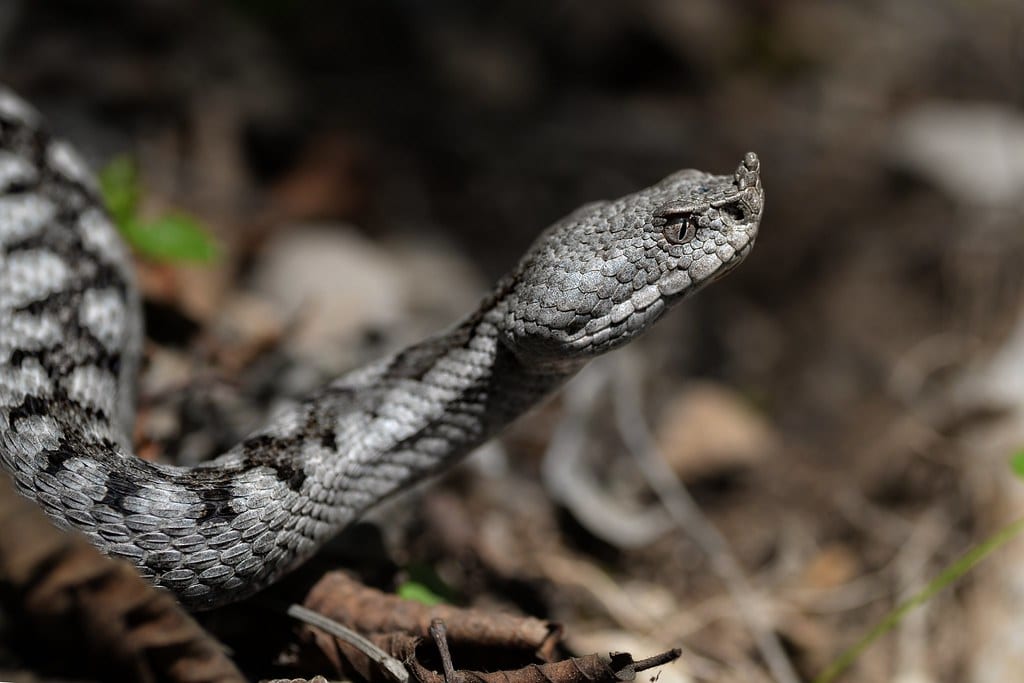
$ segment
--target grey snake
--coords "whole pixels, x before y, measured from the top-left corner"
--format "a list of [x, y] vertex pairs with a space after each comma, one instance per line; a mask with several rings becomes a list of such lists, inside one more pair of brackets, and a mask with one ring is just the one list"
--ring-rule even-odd
[[323, 543], [383, 499], [452, 464], [567, 380], [592, 358], [629, 342], [647, 329], [671, 307], [738, 265], [752, 248], [762, 214], [763, 196], [757, 156], [748, 152], [733, 174], [715, 175], [688, 169], [623, 198], [584, 205], [547, 229], [471, 314], [450, 329], [332, 381], [214, 460], [189, 468], [144, 461], [132, 453], [133, 387], [141, 353], [142, 321], [130, 254], [102, 206], [95, 179], [71, 147], [46, 133], [36, 110], [0, 86], [0, 462], [22, 494], [35, 500], [58, 525], [82, 532], [105, 553], [129, 560], [147, 580], [172, 592], [194, 610], [218, 606], [254, 593], [308, 559]]

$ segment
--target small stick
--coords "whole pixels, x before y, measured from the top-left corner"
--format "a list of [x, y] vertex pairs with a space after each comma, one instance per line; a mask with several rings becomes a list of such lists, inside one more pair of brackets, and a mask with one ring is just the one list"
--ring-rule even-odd
[[336, 621], [299, 605], [293, 604], [287, 608], [287, 614], [291, 617], [322, 630], [336, 637], [364, 653], [368, 658], [377, 663], [388, 677], [396, 683], [408, 683], [410, 676], [405, 666], [398, 660], [361, 635], [355, 632]]
[[682, 653], [681, 649], [676, 648], [659, 654], [634, 662], [634, 670], [638, 672], [663, 665], [678, 659]]
[[439, 619], [433, 619], [429, 628], [429, 632], [438, 650], [442, 663], [445, 683], [457, 683], [457, 675], [454, 667], [447, 640], [447, 633], [445, 624], [443, 620]]

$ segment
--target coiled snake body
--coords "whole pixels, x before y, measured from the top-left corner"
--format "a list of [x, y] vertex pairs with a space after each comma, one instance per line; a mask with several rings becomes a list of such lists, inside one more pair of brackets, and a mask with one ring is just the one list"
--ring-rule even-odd
[[613, 201], [586, 205], [550, 227], [472, 313], [453, 329], [339, 378], [214, 460], [191, 469], [146, 462], [132, 455], [133, 385], [141, 348], [141, 318], [129, 255], [100, 204], [94, 179], [69, 146], [43, 132], [37, 112], [0, 86], [0, 462], [23, 494], [36, 500], [56, 523], [82, 531], [104, 552], [129, 560], [152, 582], [174, 592], [188, 607], [208, 608], [239, 599], [277, 580], [373, 504], [455, 461], [566, 380], [592, 357], [633, 340], [674, 304], [737, 265], [752, 248], [763, 206], [758, 159], [749, 153], [732, 175], [716, 176], [693, 170], [678, 172], [651, 187]]

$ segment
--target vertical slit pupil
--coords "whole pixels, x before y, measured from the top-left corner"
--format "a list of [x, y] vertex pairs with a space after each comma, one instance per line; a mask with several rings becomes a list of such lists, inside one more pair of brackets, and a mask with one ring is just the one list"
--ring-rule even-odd
[[692, 240], [695, 235], [697, 224], [692, 214], [681, 214], [670, 218], [665, 230], [665, 237], [669, 242], [677, 244], [683, 244]]

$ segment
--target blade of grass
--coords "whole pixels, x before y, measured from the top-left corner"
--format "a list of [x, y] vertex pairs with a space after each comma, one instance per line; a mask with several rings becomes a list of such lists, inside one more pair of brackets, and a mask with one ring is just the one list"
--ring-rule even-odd
[[891, 611], [862, 638], [854, 645], [845, 651], [814, 679], [813, 683], [832, 683], [866, 650], [877, 640], [897, 626], [908, 613], [926, 602], [942, 590], [963, 576], [988, 556], [1024, 531], [1024, 517], [1005, 526], [951, 564], [920, 591], [904, 601]]
[[1015, 475], [1023, 479], [1024, 479], [1024, 450], [1020, 450], [1013, 454], [1010, 459], [1011, 468]]

